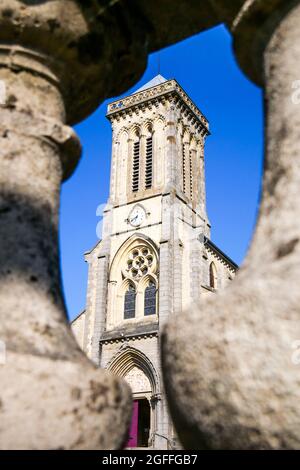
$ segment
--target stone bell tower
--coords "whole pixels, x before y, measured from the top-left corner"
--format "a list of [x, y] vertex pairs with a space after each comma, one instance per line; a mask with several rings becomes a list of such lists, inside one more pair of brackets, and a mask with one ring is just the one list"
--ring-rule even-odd
[[107, 116], [112, 125], [113, 135], [112, 165], [110, 191], [110, 202], [113, 206], [127, 204], [159, 195], [175, 194], [199, 216], [203, 223], [207, 221], [205, 202], [204, 153], [204, 144], [205, 138], [209, 133], [207, 120], [189, 98], [175, 80], [166, 80], [159, 75], [132, 95], [109, 105]]
[[73, 323], [73, 329], [82, 347], [96, 364], [108, 369], [125, 378], [132, 388], [134, 401], [133, 416], [128, 447], [150, 447], [158, 449], [173, 448], [176, 444], [163, 391], [159, 351], [159, 333], [164, 322], [175, 314], [181, 314], [204, 293], [213, 292], [227, 282], [235, 272], [236, 266], [209, 240], [210, 226], [206, 212], [204, 162], [204, 150], [205, 138], [209, 133], [207, 120], [175, 80], [167, 80], [159, 75], [129, 96], [109, 104], [107, 115], [112, 127], [112, 156], [109, 200], [105, 209], [102, 239], [86, 256], [89, 267], [87, 302], [86, 309]]

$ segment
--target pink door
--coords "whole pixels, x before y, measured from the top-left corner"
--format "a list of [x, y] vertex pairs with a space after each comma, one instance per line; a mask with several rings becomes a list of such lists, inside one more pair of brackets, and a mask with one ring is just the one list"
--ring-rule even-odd
[[128, 441], [126, 445], [126, 448], [130, 448], [137, 447], [138, 441], [138, 418], [139, 404], [138, 400], [134, 400], [133, 405], [133, 411], [131, 420], [131, 424], [130, 428], [129, 437]]

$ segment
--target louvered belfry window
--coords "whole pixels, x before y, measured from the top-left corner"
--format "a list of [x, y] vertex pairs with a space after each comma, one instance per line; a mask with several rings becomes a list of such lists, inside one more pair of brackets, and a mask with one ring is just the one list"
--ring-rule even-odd
[[183, 192], [186, 193], [186, 151], [185, 146], [183, 143], [182, 150], [182, 178]]
[[152, 187], [153, 173], [153, 142], [152, 135], [146, 138], [146, 152], [145, 173], [145, 188], [148, 189]]
[[190, 177], [190, 195], [191, 201], [193, 198], [193, 152], [194, 151], [190, 150], [189, 155], [189, 161], [190, 169], [189, 167]]
[[133, 147], [133, 165], [132, 172], [133, 170], [132, 177], [132, 191], [136, 193], [139, 189], [139, 179], [140, 159], [140, 141], [138, 140], [134, 142]]

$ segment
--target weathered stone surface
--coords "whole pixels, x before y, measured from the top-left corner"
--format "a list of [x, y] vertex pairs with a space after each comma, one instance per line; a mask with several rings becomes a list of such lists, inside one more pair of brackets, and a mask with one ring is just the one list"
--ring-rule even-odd
[[104, 98], [121, 92], [133, 84], [143, 72], [146, 62], [147, 28], [137, 10], [133, 18], [129, 8], [125, 8], [122, 1], [111, 2], [60, 0], [27, 1], [23, 0], [0, 0], [0, 42], [18, 45], [41, 53], [44, 57], [41, 66], [44, 62], [57, 78], [64, 98], [68, 123], [73, 124], [88, 116], [100, 103]]
[[[216, 14], [216, 10], [212, 0], [179, 0], [181, 1], [168, 0], [160, 1], [138, 0], [138, 6], [140, 11], [148, 26], [149, 44], [149, 51], [154, 51], [167, 46], [184, 39], [192, 35], [215, 26], [223, 20], [220, 16]], [[126, 0], [122, 2], [125, 8], [129, 8], [130, 2]], [[228, 2], [222, 0], [223, 4]]]
[[231, 16], [224, 18], [233, 35], [233, 47], [238, 62], [244, 72], [252, 80], [256, 83], [262, 86], [264, 81], [263, 59], [266, 43], [268, 42], [274, 31], [282, 19], [298, 2], [298, 0], [270, 0], [266, 1], [251, 0], [247, 1], [240, 1], [241, 7], [238, 12], [232, 12]]
[[[59, 270], [58, 239], [58, 219], [61, 180], [69, 176], [78, 161], [81, 151], [79, 142], [73, 130], [65, 125], [66, 118], [72, 122], [86, 115], [99, 101], [99, 96], [89, 86], [87, 95], [80, 97], [81, 90], [99, 69], [99, 58], [94, 57], [94, 66], [86, 51], [82, 51], [79, 40], [90, 32], [78, 3], [57, 1], [39, 2], [0, 1], [0, 247], [0, 340], [6, 344], [7, 363], [0, 366], [0, 447], [4, 449], [19, 448], [85, 448], [106, 449], [119, 448], [125, 441], [131, 413], [131, 395], [127, 385], [106, 372], [100, 371], [81, 353], [67, 323]], [[71, 38], [74, 42], [71, 53], [66, 51]], [[53, 25], [51, 19], [55, 19], [60, 25]], [[85, 58], [87, 62], [84, 67], [81, 61]]]
[[300, 297], [298, 284], [299, 274], [300, 227], [299, 222], [299, 194], [300, 174], [298, 165], [299, 149], [300, 108], [292, 98], [293, 82], [300, 77], [300, 46], [299, 33], [300, 11], [299, 2], [292, 2], [293, 6], [278, 25], [265, 49], [264, 56], [264, 81], [266, 85], [265, 95], [267, 116], [265, 173], [263, 198], [258, 225], [250, 252], [234, 283], [214, 298], [204, 299], [198, 306], [171, 320], [165, 329], [162, 339], [163, 369], [167, 394], [173, 418], [180, 438], [186, 448], [202, 449], [234, 448], [238, 449], [269, 448], [300, 448], [300, 422], [299, 403], [300, 373], [295, 351], [300, 337], [299, 314]]
[[0, 449], [104, 449], [121, 448], [125, 442], [126, 431], [129, 425], [130, 418], [131, 402], [129, 387], [121, 380], [104, 371], [96, 370], [87, 359], [83, 357], [74, 361], [41, 355], [31, 354], [17, 354], [9, 350], [7, 356], [7, 362], [5, 366], [1, 366], [1, 399], [0, 414], [1, 418], [0, 429]]

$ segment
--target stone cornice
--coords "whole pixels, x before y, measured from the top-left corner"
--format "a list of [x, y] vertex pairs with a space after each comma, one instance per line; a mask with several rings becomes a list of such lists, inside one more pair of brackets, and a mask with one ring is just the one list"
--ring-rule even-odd
[[75, 317], [70, 321], [70, 325], [74, 324], [80, 317], [86, 313], [86, 309], [83, 309], [80, 313], [75, 316], [77, 317]]
[[199, 122], [206, 134], [209, 134], [209, 125], [208, 121], [204, 115], [192, 101], [175, 79], [172, 79], [155, 86], [109, 103], [107, 109], [107, 116], [110, 121], [113, 117], [120, 118], [124, 112], [132, 108], [142, 109], [146, 102], [152, 102], [154, 105], [167, 95], [169, 97], [179, 98], [182, 104], [184, 104], [192, 116], [192, 118]]
[[117, 343], [121, 342], [123, 343], [130, 340], [137, 340], [148, 337], [152, 338], [158, 336], [158, 323], [154, 322], [147, 325], [143, 324], [130, 325], [129, 327], [124, 326], [107, 331], [103, 332], [100, 339], [100, 343], [102, 344]]
[[205, 236], [204, 237], [204, 244], [206, 248], [209, 252], [217, 257], [221, 262], [225, 263], [232, 272], [236, 272], [239, 268], [237, 264], [232, 260], [221, 250], [209, 239]]
[[149, 333], [131, 334], [124, 336], [115, 336], [104, 338], [102, 337], [100, 340], [100, 344], [124, 343], [130, 340], [134, 341], [146, 338], [158, 337], [158, 331], [154, 331]]

